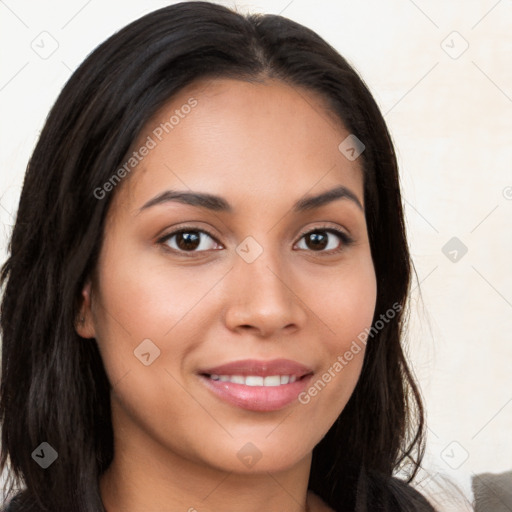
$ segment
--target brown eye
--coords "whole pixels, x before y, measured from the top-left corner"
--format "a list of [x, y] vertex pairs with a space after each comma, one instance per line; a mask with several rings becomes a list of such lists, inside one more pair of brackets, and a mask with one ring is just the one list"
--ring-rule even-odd
[[176, 252], [200, 252], [212, 249], [215, 249], [216, 243], [215, 239], [210, 234], [203, 230], [183, 228], [167, 235], [158, 241], [164, 244]]
[[306, 244], [309, 249], [316, 250], [323, 250], [328, 244], [328, 236], [324, 233], [316, 231], [309, 233], [305, 236]]
[[176, 245], [182, 250], [195, 250], [200, 244], [200, 235], [197, 234], [197, 232], [183, 232], [176, 235]]
[[345, 233], [334, 228], [324, 229], [318, 228], [307, 232], [302, 235], [301, 240], [304, 240], [306, 247], [300, 247], [301, 249], [310, 250], [316, 252], [322, 252], [333, 253], [341, 251], [345, 247], [351, 244], [354, 241]]

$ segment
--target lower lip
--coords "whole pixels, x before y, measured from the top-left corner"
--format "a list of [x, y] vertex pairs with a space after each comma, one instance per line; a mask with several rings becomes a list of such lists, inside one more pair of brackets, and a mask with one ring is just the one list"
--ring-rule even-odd
[[223, 400], [233, 405], [247, 410], [258, 411], [274, 411], [282, 409], [296, 400], [298, 401], [298, 396], [307, 386], [312, 376], [312, 373], [294, 382], [278, 386], [250, 386], [222, 381], [215, 381], [203, 375], [200, 376], [201, 380], [205, 383], [210, 390]]

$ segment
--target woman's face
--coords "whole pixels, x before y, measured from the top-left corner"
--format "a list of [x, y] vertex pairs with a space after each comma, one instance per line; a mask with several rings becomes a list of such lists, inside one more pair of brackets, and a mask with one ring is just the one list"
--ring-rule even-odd
[[[198, 82], [177, 94], [146, 126], [133, 146], [138, 163], [117, 187], [106, 224], [102, 249], [92, 286], [83, 289], [85, 321], [76, 328], [82, 336], [96, 338], [110, 382], [114, 431], [118, 450], [156, 455], [159, 462], [167, 456], [231, 472], [274, 471], [289, 468], [307, 457], [343, 410], [359, 378], [365, 347], [353, 348], [358, 335], [371, 325], [376, 299], [376, 284], [363, 207], [363, 178], [360, 159], [347, 159], [338, 147], [350, 134], [325, 109], [320, 99], [311, 93], [273, 80], [262, 83], [218, 79]], [[317, 201], [307, 201], [335, 188], [339, 193]]]

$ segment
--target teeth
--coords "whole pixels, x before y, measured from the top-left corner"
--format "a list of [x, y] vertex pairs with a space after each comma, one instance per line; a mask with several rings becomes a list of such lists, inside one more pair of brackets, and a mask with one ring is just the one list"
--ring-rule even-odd
[[264, 378], [263, 385], [266, 386], [279, 386], [280, 384], [280, 376], [276, 375], [278, 376], [268, 376]]
[[232, 375], [221, 375], [213, 374], [208, 377], [214, 381], [229, 382], [239, 384], [243, 384], [249, 386], [262, 386], [273, 387], [295, 382], [297, 380], [296, 376], [282, 375], [267, 376], [267, 377], [248, 375], [250, 376]]
[[247, 376], [245, 379], [245, 385], [250, 386], [263, 386], [264, 384], [264, 378], [261, 376]]

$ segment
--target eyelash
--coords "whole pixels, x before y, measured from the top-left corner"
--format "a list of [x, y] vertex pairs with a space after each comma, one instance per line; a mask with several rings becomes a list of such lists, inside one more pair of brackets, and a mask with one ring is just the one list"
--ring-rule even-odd
[[[219, 244], [218, 239], [207, 230], [193, 226], [186, 226], [180, 228], [177, 230], [165, 235], [157, 240], [157, 243], [163, 245], [165, 249], [174, 253], [188, 257], [192, 257], [197, 253], [207, 252], [205, 251], [199, 251], [195, 250], [191, 251], [184, 251], [171, 248], [165, 243], [175, 236], [184, 233], [192, 232], [203, 233], [207, 235]], [[299, 237], [299, 241], [305, 236], [312, 233], [321, 232], [325, 232], [337, 235], [340, 239], [342, 243], [340, 248], [334, 250], [326, 251], [322, 250], [316, 251], [308, 249], [309, 251], [323, 255], [331, 255], [339, 253], [354, 243], [354, 240], [344, 232], [333, 227], [321, 226], [302, 232]]]

